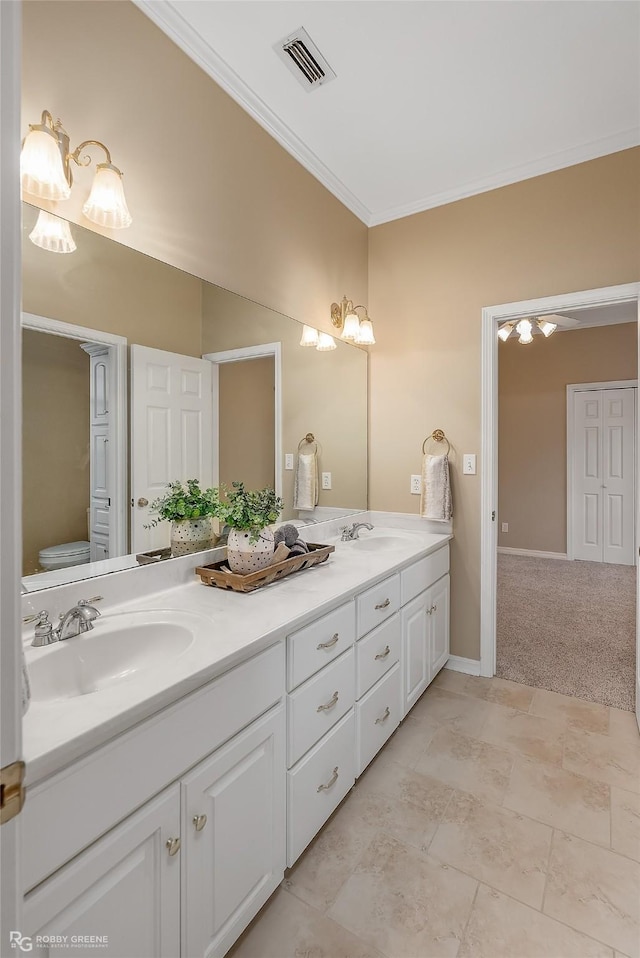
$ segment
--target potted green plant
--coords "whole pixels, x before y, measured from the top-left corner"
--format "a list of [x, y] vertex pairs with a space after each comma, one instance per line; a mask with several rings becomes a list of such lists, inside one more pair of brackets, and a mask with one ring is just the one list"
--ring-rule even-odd
[[233, 481], [231, 490], [221, 485], [226, 498], [219, 498], [215, 513], [221, 521], [229, 527], [227, 546], [227, 560], [232, 571], [245, 574], [265, 568], [272, 561], [274, 549], [274, 531], [268, 526], [276, 521], [283, 507], [283, 501], [270, 486], [256, 491], [249, 491], [245, 489], [244, 483]]
[[174, 557], [212, 548], [218, 538], [212, 528], [212, 518], [217, 515], [219, 503], [218, 490], [213, 488], [202, 490], [197, 479], [188, 479], [184, 485], [179, 479], [167, 484], [168, 492], [151, 502], [150, 511], [156, 515], [144, 528], [153, 528], [163, 521], [171, 521], [171, 553]]

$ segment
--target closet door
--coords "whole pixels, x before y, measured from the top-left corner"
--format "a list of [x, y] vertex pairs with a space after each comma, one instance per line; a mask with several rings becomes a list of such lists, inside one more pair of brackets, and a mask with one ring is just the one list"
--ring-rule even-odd
[[602, 392], [595, 390], [574, 392], [574, 444], [571, 453], [573, 473], [573, 493], [571, 506], [573, 513], [573, 557], [577, 559], [603, 561], [603, 531], [602, 498], [603, 475], [602, 456], [603, 443], [602, 434]]
[[634, 565], [634, 501], [635, 471], [635, 406], [636, 388], [607, 389], [602, 392], [603, 438], [603, 562]]

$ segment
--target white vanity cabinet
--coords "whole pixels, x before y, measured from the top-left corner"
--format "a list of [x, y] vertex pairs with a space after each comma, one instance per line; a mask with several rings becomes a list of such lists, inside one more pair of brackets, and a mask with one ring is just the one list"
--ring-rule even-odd
[[449, 550], [446, 546], [402, 571], [402, 594], [404, 603], [401, 612], [403, 642], [402, 647], [402, 684], [403, 718], [407, 714], [449, 658]]
[[[285, 866], [285, 757], [284, 650], [281, 642], [226, 673], [205, 687], [36, 787], [24, 806], [24, 873], [30, 891], [24, 899], [25, 935], [108, 935], [108, 947], [100, 949], [105, 958], [198, 958], [223, 955], [281, 882]], [[151, 798], [146, 795], [161, 781], [174, 782]]]

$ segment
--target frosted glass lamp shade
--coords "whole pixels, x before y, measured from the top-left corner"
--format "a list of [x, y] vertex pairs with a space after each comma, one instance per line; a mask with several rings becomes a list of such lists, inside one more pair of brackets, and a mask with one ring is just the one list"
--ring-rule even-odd
[[498, 336], [500, 340], [504, 342], [508, 339], [512, 332], [514, 328], [514, 323], [504, 323], [498, 330]]
[[532, 323], [527, 319], [523, 319], [518, 322], [516, 329], [519, 336], [519, 343], [524, 344], [531, 343], [533, 338], [532, 333]]
[[372, 323], [369, 319], [363, 319], [360, 323], [358, 336], [356, 342], [362, 345], [373, 345], [376, 341], [374, 335]]
[[537, 326], [547, 339], [557, 328], [557, 325], [544, 319], [537, 319]]
[[304, 325], [299, 346], [318, 346], [319, 338], [318, 330], [307, 325]]
[[22, 148], [20, 159], [21, 185], [25, 193], [44, 199], [56, 201], [69, 199], [71, 189], [66, 177], [57, 136], [45, 129], [34, 129], [27, 135]]
[[360, 321], [357, 313], [351, 311], [345, 317], [342, 335], [341, 339], [357, 342], [360, 328]]
[[114, 229], [126, 228], [131, 225], [132, 221], [127, 205], [122, 184], [122, 173], [112, 164], [104, 163], [97, 166], [96, 172], [89, 197], [83, 207], [83, 213], [89, 220], [102, 227]]
[[33, 231], [29, 235], [29, 239], [37, 246], [45, 250], [57, 253], [73, 253], [77, 248], [71, 232], [69, 222], [41, 209]]
[[320, 332], [318, 336], [318, 343], [316, 347], [317, 351], [327, 351], [336, 349], [337, 346], [333, 337], [326, 333]]

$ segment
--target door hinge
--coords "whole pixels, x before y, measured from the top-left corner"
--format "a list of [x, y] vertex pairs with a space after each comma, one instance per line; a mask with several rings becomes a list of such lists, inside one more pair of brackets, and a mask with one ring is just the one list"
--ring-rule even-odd
[[0, 824], [7, 822], [19, 814], [24, 804], [25, 796], [25, 788], [23, 784], [25, 772], [25, 763], [20, 760], [0, 769]]
[[494, 511], [492, 511], [491, 516], [492, 521], [495, 521], [496, 516], [496, 512]]

